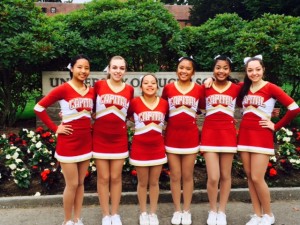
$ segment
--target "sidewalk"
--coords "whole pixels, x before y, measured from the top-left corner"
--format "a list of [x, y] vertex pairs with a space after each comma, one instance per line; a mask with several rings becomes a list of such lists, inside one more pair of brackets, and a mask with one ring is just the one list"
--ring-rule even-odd
[[[62, 198], [61, 194], [53, 196], [48, 196], [32, 197], [34, 196], [0, 198], [0, 225], [60, 225], [63, 219]], [[271, 189], [272, 201], [272, 209], [276, 218], [276, 225], [300, 225], [300, 188], [275, 188]], [[243, 225], [249, 220], [252, 209], [247, 189], [233, 189], [230, 196], [230, 200], [228, 204], [227, 211], [228, 225]], [[138, 225], [139, 208], [138, 207], [136, 193], [132, 192], [123, 194], [120, 209], [120, 214], [122, 218], [123, 225]], [[199, 190], [194, 192], [193, 203], [191, 209], [193, 220], [193, 225], [206, 225], [207, 212], [209, 208], [208, 204], [206, 191]], [[93, 194], [86, 194], [82, 214], [85, 225], [101, 225], [101, 214], [97, 196], [94, 192]], [[165, 191], [160, 194], [158, 209], [157, 213], [160, 221], [160, 225], [169, 225], [173, 211], [171, 196], [169, 191]]]

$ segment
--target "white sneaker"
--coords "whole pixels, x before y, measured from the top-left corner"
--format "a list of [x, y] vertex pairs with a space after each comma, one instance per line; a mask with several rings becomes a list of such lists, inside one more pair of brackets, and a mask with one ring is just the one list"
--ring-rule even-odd
[[110, 216], [106, 216], [102, 218], [102, 225], [111, 225], [111, 217]]
[[218, 213], [213, 211], [209, 211], [207, 222], [207, 225], [217, 225], [217, 217]]
[[112, 215], [111, 218], [111, 224], [114, 225], [122, 225], [121, 218], [120, 220], [120, 215], [116, 214], [114, 215]]
[[149, 214], [149, 225], [159, 225], [159, 222], [156, 214]]
[[178, 212], [174, 212], [173, 215], [172, 219], [171, 220], [171, 224], [175, 225], [179, 225], [181, 224], [182, 216], [182, 212], [180, 211], [176, 211]]
[[269, 214], [264, 214], [262, 217], [260, 224], [261, 225], [271, 225], [275, 223], [275, 218], [273, 214], [271, 215], [273, 216], [267, 215]]
[[222, 212], [218, 212], [217, 214], [216, 223], [218, 225], [227, 225], [226, 214]]
[[74, 225], [74, 222], [70, 220], [64, 223], [63, 221], [62, 225]]
[[77, 219], [77, 222], [74, 222], [74, 225], [84, 225], [82, 221], [82, 219]]
[[188, 225], [192, 224], [191, 215], [190, 211], [183, 211], [182, 216], [182, 225]]
[[261, 221], [261, 217], [260, 217], [255, 214], [253, 214], [252, 216], [251, 214], [251, 219], [245, 224], [247, 225], [259, 225]]
[[139, 220], [139, 224], [142, 225], [149, 225], [149, 214], [148, 216], [147, 212], [144, 212], [140, 214]]

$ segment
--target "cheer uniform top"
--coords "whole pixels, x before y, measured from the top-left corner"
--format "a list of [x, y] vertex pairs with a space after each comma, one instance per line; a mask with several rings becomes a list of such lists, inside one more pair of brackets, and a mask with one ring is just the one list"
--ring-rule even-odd
[[135, 130], [133, 138], [129, 161], [131, 165], [138, 166], [150, 166], [161, 165], [167, 162], [166, 152], [165, 150], [164, 139], [162, 135], [162, 132], [165, 120], [165, 117], [168, 111], [168, 104], [166, 100], [157, 97], [158, 102], [156, 106], [151, 110], [144, 101], [142, 97], [137, 97], [132, 100], [130, 105], [129, 112], [129, 116], [133, 116], [135, 124]]
[[130, 100], [133, 98], [134, 88], [126, 84], [122, 90], [118, 92], [116, 92], [111, 88], [106, 80], [101, 80], [96, 82], [94, 87], [95, 91], [96, 109], [96, 119], [93, 128], [93, 158], [102, 159], [122, 159], [128, 157], [128, 142], [126, 121], [128, 106], [129, 108]]
[[72, 134], [68, 135], [64, 134], [58, 134], [56, 148], [55, 157], [59, 161], [65, 163], [70, 163], [84, 161], [90, 159], [92, 155], [92, 145], [91, 122], [91, 113], [93, 109], [93, 99], [94, 95], [93, 88], [87, 87], [85, 92], [81, 93], [77, 92], [75, 87], [74, 87], [68, 82], [53, 89], [50, 93], [37, 103], [34, 109], [36, 114], [46, 125], [50, 129], [54, 132], [56, 132], [58, 127], [50, 118], [45, 109], [54, 103], [58, 101], [61, 108], [62, 120], [62, 124], [66, 125], [70, 125], [73, 130]]
[[206, 112], [202, 130], [201, 135], [200, 151], [203, 152], [237, 153], [237, 136], [234, 119], [234, 114], [237, 97], [241, 89], [241, 85], [238, 85], [231, 82], [228, 82], [227, 86], [221, 90], [217, 88], [214, 84], [209, 88], [202, 88], [205, 98], [205, 102], [201, 101], [200, 108], [205, 108]]
[[275, 124], [275, 130], [278, 130], [285, 125], [291, 121], [300, 111], [299, 107], [290, 96], [289, 96], [280, 88], [274, 84], [267, 82], [264, 86], [255, 92], [254, 93], [249, 90], [248, 94], [244, 97], [242, 102], [243, 108], [243, 115], [240, 127], [238, 138], [238, 151], [250, 152], [263, 154], [274, 155], [273, 131], [267, 128], [263, 128], [259, 125], [259, 121], [263, 119], [270, 119], [276, 100], [289, 109], [283, 118]]
[[166, 130], [165, 139], [166, 150], [168, 153], [179, 154], [191, 154], [199, 152], [199, 132], [198, 127], [196, 123], [196, 114], [198, 107], [199, 101], [202, 91], [201, 92], [202, 86], [201, 86], [193, 82], [193, 87], [188, 91], [186, 93], [182, 93], [179, 89], [176, 82], [165, 85], [163, 90], [162, 97], [168, 101], [169, 107], [169, 116]]

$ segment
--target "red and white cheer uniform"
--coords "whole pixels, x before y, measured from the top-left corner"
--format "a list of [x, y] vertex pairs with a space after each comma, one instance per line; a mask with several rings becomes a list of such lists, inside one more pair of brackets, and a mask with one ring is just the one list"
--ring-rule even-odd
[[275, 130], [278, 130], [292, 120], [300, 111], [299, 107], [290, 96], [287, 95], [282, 89], [275, 85], [271, 83], [267, 82], [262, 88], [257, 91], [253, 93], [249, 90], [248, 94], [244, 98], [242, 103], [243, 107], [243, 115], [240, 127], [238, 138], [238, 151], [252, 152], [265, 154], [272, 155], [274, 154], [274, 150], [273, 131], [267, 128], [263, 128], [259, 125], [259, 121], [263, 119], [270, 119], [276, 100], [286, 107], [288, 110], [284, 117], [280, 121], [275, 124]]
[[50, 118], [45, 109], [51, 105], [58, 101], [61, 107], [62, 119], [62, 123], [65, 125], [70, 125], [73, 130], [72, 134], [68, 135], [62, 134], [58, 134], [55, 156], [57, 160], [64, 163], [68, 163], [84, 161], [90, 159], [92, 156], [92, 145], [91, 122], [91, 114], [93, 107], [93, 99], [94, 95], [93, 88], [87, 87], [86, 91], [82, 94], [79, 94], [69, 83], [65, 83], [53, 89], [50, 93], [37, 103], [34, 109], [35, 112], [46, 125], [50, 129], [56, 133], [58, 127]]
[[196, 123], [196, 114], [198, 107], [202, 87], [194, 82], [192, 89], [186, 93], [181, 93], [177, 86], [177, 81], [166, 85], [163, 90], [162, 97], [168, 101], [169, 107], [169, 116], [166, 130], [165, 139], [166, 150], [168, 153], [179, 154], [191, 154], [199, 152], [199, 132], [198, 127]]
[[106, 80], [101, 80], [96, 82], [94, 87], [95, 91], [96, 98], [96, 119], [93, 128], [93, 158], [102, 159], [122, 159], [128, 157], [128, 142], [126, 120], [127, 115], [127, 111], [129, 107], [130, 101], [133, 97], [134, 90], [131, 86], [126, 84], [122, 90], [118, 92], [113, 91], [109, 86]]
[[234, 118], [234, 114], [237, 97], [240, 91], [241, 86], [228, 81], [228, 85], [224, 89], [220, 90], [213, 84], [211, 88], [203, 88], [205, 99], [204, 104], [200, 103], [200, 108], [205, 108], [206, 112], [205, 118], [202, 129], [201, 136], [200, 151], [203, 152], [237, 153], [237, 134], [235, 126]]
[[168, 103], [164, 99], [158, 98], [159, 101], [156, 107], [152, 110], [143, 102], [142, 97], [137, 97], [132, 100], [130, 105], [129, 112], [129, 116], [133, 116], [135, 124], [135, 130], [133, 138], [129, 161], [131, 165], [138, 166], [150, 166], [161, 165], [167, 162], [166, 152], [165, 150], [164, 139], [162, 135], [162, 131], [164, 124], [166, 115], [168, 111]]

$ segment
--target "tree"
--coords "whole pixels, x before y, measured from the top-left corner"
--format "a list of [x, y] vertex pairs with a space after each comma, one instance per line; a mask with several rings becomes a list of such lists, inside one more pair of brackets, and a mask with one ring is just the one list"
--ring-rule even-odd
[[228, 13], [236, 13], [241, 17], [245, 19], [249, 18], [249, 14], [241, 0], [192, 0], [191, 3], [193, 6], [191, 10], [190, 11], [190, 20], [192, 25], [197, 26], [204, 23], [205, 22], [210, 18], [214, 18], [217, 14]]
[[51, 42], [53, 31], [47, 22], [47, 17], [41, 11], [41, 9], [35, 7], [33, 0], [4, 0], [0, 2], [0, 27], [1, 31], [0, 36], [0, 53], [1, 57], [0, 66], [0, 126], [11, 126], [16, 119], [16, 114], [17, 110], [23, 110], [26, 104], [28, 98], [28, 94], [38, 87], [40, 87], [40, 81], [39, 77], [40, 69], [40, 65], [55, 57], [60, 50], [56, 51], [54, 45], [55, 41]]
[[[217, 15], [214, 19], [210, 19], [206, 22], [200, 26], [196, 27], [184, 27], [180, 33], [181, 38], [178, 39], [184, 40], [181, 46], [181, 50], [187, 54], [185, 55], [192, 55], [196, 61], [199, 67], [198, 70], [203, 71], [211, 71], [212, 69], [213, 58], [220, 54], [225, 54], [231, 57], [234, 57], [233, 60], [236, 61], [236, 59], [233, 46], [239, 34], [240, 30], [244, 27], [247, 22], [240, 17], [236, 14], [228, 14], [226, 13]], [[174, 45], [177, 43], [171, 43]]]
[[109, 59], [114, 55], [122, 55], [127, 61], [129, 65], [129, 70], [138, 71], [158, 71], [161, 65], [169, 65], [173, 58], [178, 56], [177, 54], [168, 43], [180, 29], [179, 25], [162, 3], [145, 0], [141, 1], [137, 0], [131, 0], [123, 2], [116, 0], [97, 0], [90, 3], [86, 4], [84, 8], [66, 15], [55, 17], [56, 21], [63, 22], [70, 31], [75, 31], [79, 32], [84, 45], [74, 45], [74, 48], [78, 51], [86, 53], [92, 59], [93, 69], [97, 70], [101, 70], [105, 68]]
[[251, 11], [251, 18], [253, 19], [261, 17], [264, 13], [279, 14], [289, 15], [294, 16], [300, 16], [300, 7], [299, 0], [266, 0], [262, 1], [258, 0], [245, 0], [241, 1], [243, 2], [246, 8], [250, 13]]
[[[300, 21], [300, 17], [296, 17], [279, 15], [264, 14], [261, 18], [251, 21], [245, 26], [241, 30], [234, 44], [234, 51], [236, 56], [242, 60], [246, 56], [254, 56], [258, 54], [262, 54], [264, 59], [264, 63], [266, 67], [266, 79], [280, 86], [284, 84], [288, 84], [291, 86], [290, 95], [295, 99], [299, 101], [300, 91], [300, 59], [299, 55], [300, 49], [300, 37], [299, 33]], [[243, 68], [242, 63], [239, 68]]]

